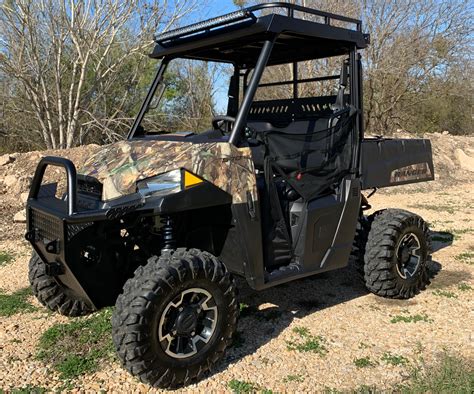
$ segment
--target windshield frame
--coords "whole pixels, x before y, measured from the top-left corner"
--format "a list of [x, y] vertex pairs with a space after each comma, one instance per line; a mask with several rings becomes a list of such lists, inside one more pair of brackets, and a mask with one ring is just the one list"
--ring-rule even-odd
[[[164, 57], [161, 61], [158, 67], [157, 71], [150, 87], [137, 115], [127, 136], [127, 140], [133, 139], [142, 121], [148, 110], [157, 90], [159, 86], [162, 86], [164, 74], [167, 68], [171, 58]], [[161, 96], [159, 99], [161, 100]]]
[[[262, 75], [265, 68], [273, 47], [274, 41], [276, 37], [272, 37], [264, 42], [256, 63], [249, 85], [246, 87], [241, 104], [238, 108], [234, 125], [227, 141], [238, 147], [243, 135], [248, 114], [251, 106]], [[159, 67], [136, 118], [126, 138], [130, 140], [137, 136], [137, 132], [153, 100], [158, 87], [162, 86], [165, 72], [171, 60], [175, 58], [164, 57], [161, 61]], [[238, 66], [234, 64], [234, 68], [238, 70]]]

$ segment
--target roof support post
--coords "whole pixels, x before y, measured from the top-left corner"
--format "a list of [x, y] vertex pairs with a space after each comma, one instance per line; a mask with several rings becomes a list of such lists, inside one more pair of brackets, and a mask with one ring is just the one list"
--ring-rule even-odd
[[360, 130], [360, 119], [361, 113], [359, 87], [359, 67], [357, 48], [352, 46], [349, 56], [349, 62], [350, 72], [349, 76], [350, 88], [350, 103], [357, 111], [356, 117], [353, 126], [352, 135], [353, 153], [351, 169], [357, 174], [359, 170], [359, 161], [361, 137]]
[[293, 82], [293, 98], [296, 99], [298, 98], [298, 64], [297, 62], [293, 62], [292, 64]]
[[148, 110], [151, 103], [153, 99], [158, 86], [162, 83], [164, 74], [169, 63], [170, 59], [167, 58], [163, 58], [158, 68], [157, 72], [150, 88], [141, 107], [137, 116], [127, 136], [127, 139], [132, 139], [143, 118]]
[[271, 53], [272, 48], [275, 40], [266, 40], [263, 45], [262, 49], [256, 64], [249, 84], [246, 90], [230, 136], [229, 142], [235, 145], [238, 145], [242, 136], [250, 108], [260, 80]]

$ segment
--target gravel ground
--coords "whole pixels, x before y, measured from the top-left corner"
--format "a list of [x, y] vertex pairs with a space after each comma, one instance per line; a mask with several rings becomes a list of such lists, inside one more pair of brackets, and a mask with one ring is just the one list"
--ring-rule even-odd
[[[462, 282], [474, 288], [474, 265], [455, 258], [465, 251], [474, 252], [474, 183], [466, 185], [418, 193], [412, 188], [410, 194], [404, 192], [376, 194], [369, 200], [375, 208], [398, 207], [414, 211], [431, 223], [433, 231], [447, 231], [455, 235], [452, 244], [435, 243], [436, 251], [433, 256], [433, 266], [437, 273], [428, 289], [413, 299], [406, 301], [386, 300], [368, 293], [356, 279], [353, 270], [344, 269], [284, 285], [257, 294], [243, 285], [241, 302], [249, 304], [249, 312], [239, 320], [238, 330], [242, 339], [241, 346], [230, 349], [225, 358], [211, 375], [182, 391], [226, 391], [231, 380], [247, 381], [261, 388], [275, 391], [310, 392], [331, 388], [347, 390], [363, 385], [376, 385], [381, 389], [388, 389], [407, 380], [410, 365], [418, 365], [422, 357], [427, 366], [437, 361], [444, 350], [474, 364], [474, 290], [461, 291], [458, 287]], [[63, 383], [51, 366], [35, 360], [36, 348], [40, 334], [54, 323], [69, 321], [64, 317], [48, 313], [41, 307], [37, 312], [0, 317], [0, 387], [7, 391], [15, 387], [30, 385], [53, 389], [61, 387]], [[14, 261], [0, 268], [0, 290], [12, 292], [27, 286], [28, 245], [19, 239], [24, 227], [18, 223], [1, 234], [0, 251], [7, 251], [15, 256]], [[140, 383], [123, 370], [117, 362], [103, 364], [99, 371], [76, 380], [73, 392], [88, 391], [152, 392], [149, 387]], [[296, 340], [295, 327], [306, 327], [313, 336], [321, 336], [327, 349], [327, 355], [287, 350], [287, 342]], [[381, 360], [386, 352], [406, 357], [410, 362], [408, 366], [392, 366]], [[390, 323], [393, 316], [427, 315], [429, 322], [405, 323]], [[375, 365], [358, 369], [353, 360], [368, 357]], [[447, 298], [439, 292], [453, 292], [457, 298]], [[288, 381], [288, 375], [299, 375], [297, 380]], [[32, 297], [31, 303], [40, 307]]]

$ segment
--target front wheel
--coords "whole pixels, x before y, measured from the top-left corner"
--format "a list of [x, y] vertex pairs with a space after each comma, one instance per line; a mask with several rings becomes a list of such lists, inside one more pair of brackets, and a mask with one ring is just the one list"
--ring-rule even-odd
[[143, 382], [159, 388], [175, 387], [190, 383], [198, 379], [222, 357], [226, 348], [231, 342], [236, 325], [238, 313], [235, 283], [221, 262], [211, 254], [194, 249], [190, 250], [179, 249], [173, 252], [150, 258], [146, 265], [137, 269], [134, 276], [126, 282], [123, 293], [118, 297], [114, 314], [112, 320], [114, 344], [125, 368]]
[[46, 265], [37, 254], [34, 251], [29, 263], [29, 280], [33, 293], [41, 304], [53, 311], [68, 316], [73, 317], [86, 315], [94, 312], [94, 309], [88, 305], [85, 301], [78, 298], [70, 291], [62, 285], [53, 277], [48, 275], [46, 269]]
[[364, 254], [364, 277], [367, 288], [373, 293], [384, 297], [406, 299], [413, 297], [426, 287], [430, 283], [427, 263], [430, 257], [428, 226], [420, 216], [404, 210], [396, 209], [387, 209], [374, 213], [367, 236]]

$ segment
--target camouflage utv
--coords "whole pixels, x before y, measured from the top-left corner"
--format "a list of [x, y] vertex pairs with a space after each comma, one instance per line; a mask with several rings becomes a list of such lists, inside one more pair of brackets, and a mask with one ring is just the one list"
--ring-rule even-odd
[[[156, 76], [126, 140], [104, 147], [77, 172], [73, 162], [59, 157], [45, 157], [38, 165], [27, 204], [27, 237], [35, 251], [30, 263], [30, 280], [34, 293], [45, 306], [68, 316], [83, 315], [106, 306], [116, 305], [112, 322], [114, 343], [125, 368], [144, 382], [157, 387], [174, 387], [198, 380], [220, 360], [231, 342], [239, 314], [233, 275], [242, 276], [253, 289], [260, 290], [315, 274], [344, 267], [352, 260], [361, 272], [368, 289], [379, 296], [406, 299], [420, 292], [428, 284], [427, 265], [429, 254], [426, 223], [416, 214], [396, 209], [384, 209], [366, 217], [363, 212], [370, 206], [361, 191], [434, 179], [430, 141], [375, 138], [364, 138], [362, 102], [362, 71], [359, 51], [369, 45], [369, 36], [362, 32], [361, 21], [286, 3], [266, 3], [158, 35], [151, 58], [161, 59]], [[229, 82], [227, 113], [213, 119], [211, 130], [201, 133], [185, 132], [165, 133], [147, 126], [146, 118], [154, 100], [161, 95], [165, 70], [172, 59], [190, 59], [229, 64], [234, 70]], [[341, 56], [340, 73], [299, 78], [299, 65], [309, 60], [334, 58]], [[62, 166], [67, 172], [67, 193], [57, 198], [57, 184], [41, 184], [47, 166]], [[287, 64], [293, 78], [285, 81], [264, 81], [261, 76], [267, 67]], [[291, 97], [257, 101], [257, 88], [286, 85]], [[301, 84], [327, 82], [335, 83], [334, 94], [300, 95]]]

